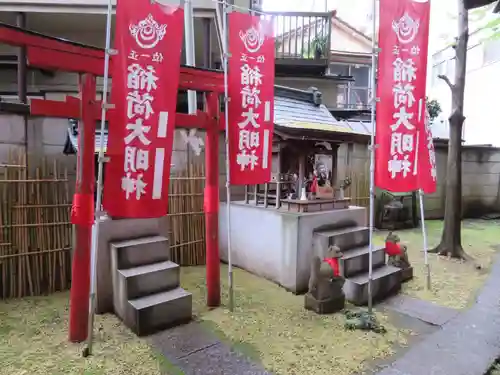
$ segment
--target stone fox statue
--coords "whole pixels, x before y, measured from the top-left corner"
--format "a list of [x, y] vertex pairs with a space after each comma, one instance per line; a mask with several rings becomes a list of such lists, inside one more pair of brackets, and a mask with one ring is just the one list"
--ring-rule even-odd
[[340, 260], [342, 254], [337, 246], [330, 246], [325, 258], [322, 261], [318, 256], [314, 256], [311, 265], [311, 273], [309, 281], [309, 289], [308, 293], [318, 300], [324, 300], [339, 296], [344, 296], [342, 288], [345, 281], [342, 275], [340, 267]]
[[393, 233], [394, 232], [390, 232], [386, 238], [386, 252], [389, 258], [387, 263], [398, 268], [406, 269], [411, 267], [407, 252], [407, 246], [400, 243], [400, 239], [398, 235]]

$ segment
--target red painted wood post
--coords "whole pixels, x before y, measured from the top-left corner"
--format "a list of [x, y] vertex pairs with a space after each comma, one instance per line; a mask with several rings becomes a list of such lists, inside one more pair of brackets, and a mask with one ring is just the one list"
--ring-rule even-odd
[[94, 104], [96, 93], [96, 78], [91, 74], [82, 74], [80, 78], [80, 92], [81, 96], [80, 107], [80, 119], [78, 129], [77, 172], [75, 194], [73, 198], [73, 202], [71, 219], [75, 227], [75, 235], [72, 268], [72, 281], [70, 297], [69, 341], [74, 342], [82, 342], [87, 338], [89, 306], [90, 280], [90, 269], [92, 226], [94, 221], [94, 203], [95, 169], [94, 159], [95, 155], [95, 136], [96, 124]]
[[206, 109], [208, 113], [209, 119], [207, 125], [205, 147], [205, 178], [204, 203], [206, 235], [206, 272], [207, 294], [207, 307], [216, 307], [220, 306], [221, 300], [220, 275], [220, 266], [218, 232], [219, 194], [219, 122], [220, 108], [218, 96], [214, 93], [209, 93], [207, 97]]

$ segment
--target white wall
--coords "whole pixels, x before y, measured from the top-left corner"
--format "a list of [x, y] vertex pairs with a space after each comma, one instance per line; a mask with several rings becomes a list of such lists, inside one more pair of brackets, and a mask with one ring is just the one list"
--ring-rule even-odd
[[[490, 144], [494, 146], [500, 146], [500, 121], [492, 110], [498, 106], [498, 84], [500, 80], [500, 60], [492, 61], [484, 61], [485, 47], [483, 43], [470, 45], [467, 55], [467, 70], [464, 103], [464, 114], [466, 118], [464, 125], [463, 139], [467, 145]], [[429, 69], [428, 94], [431, 99], [435, 99], [441, 104], [442, 112], [434, 123], [443, 133], [447, 133], [449, 128], [448, 119], [452, 111], [451, 91], [445, 82], [437, 78], [437, 74], [445, 74], [453, 83], [454, 77], [454, 55], [450, 50], [446, 50], [440, 55], [444, 57], [444, 62], [440, 61], [437, 55], [433, 56], [435, 68]], [[495, 47], [500, 49], [500, 43]]]
[[338, 22], [332, 21], [331, 48], [333, 50], [349, 52], [354, 52], [371, 53], [371, 44], [358, 34], [343, 25]]

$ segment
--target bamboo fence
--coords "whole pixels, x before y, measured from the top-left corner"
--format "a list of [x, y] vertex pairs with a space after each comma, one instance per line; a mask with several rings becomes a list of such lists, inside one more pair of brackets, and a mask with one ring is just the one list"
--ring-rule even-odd
[[370, 178], [369, 171], [369, 164], [368, 162], [363, 165], [358, 165], [357, 169], [352, 166], [348, 166], [347, 172], [347, 176], [351, 179], [352, 183], [348, 190], [347, 194], [351, 199], [351, 203], [356, 206], [369, 207], [370, 196], [369, 191]]
[[203, 190], [205, 181], [203, 164], [195, 163], [188, 163], [185, 170], [174, 173], [171, 177], [169, 199], [169, 212], [168, 217], [170, 248], [172, 261], [183, 266], [188, 266], [201, 265], [205, 264], [205, 226], [203, 205], [204, 197]]
[[70, 272], [71, 226], [69, 218], [71, 202], [68, 187], [67, 171], [61, 169], [56, 162], [50, 163], [46, 160], [42, 161], [41, 166], [35, 170], [35, 178], [28, 178], [25, 154], [20, 154], [11, 157], [8, 164], [0, 164], [0, 295], [2, 299], [47, 294], [69, 288]]
[[[70, 221], [71, 195], [67, 172], [55, 162], [43, 161], [32, 177], [28, 176], [26, 165], [26, 156], [22, 154], [11, 157], [7, 164], [0, 164], [0, 299], [15, 298], [38, 295], [44, 295], [69, 289], [71, 277], [71, 267], [72, 229]], [[205, 227], [203, 207], [204, 169], [200, 164], [189, 164], [186, 169], [171, 176], [168, 219], [170, 244], [172, 261], [185, 266], [205, 264]]]

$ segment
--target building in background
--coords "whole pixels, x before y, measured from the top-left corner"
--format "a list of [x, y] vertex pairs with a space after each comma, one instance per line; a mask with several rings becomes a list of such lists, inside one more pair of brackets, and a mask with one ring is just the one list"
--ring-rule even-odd
[[[500, 146], [500, 120], [493, 114], [498, 102], [498, 85], [500, 74], [500, 39], [487, 39], [481, 29], [470, 34], [467, 56], [467, 66], [464, 105], [464, 114], [466, 118], [464, 125], [463, 136], [465, 144], [472, 145], [487, 145]], [[455, 71], [455, 52], [451, 45], [433, 54], [430, 58], [428, 92], [429, 97], [438, 101], [442, 108], [442, 112], [433, 124], [433, 133], [440, 138], [448, 138], [449, 130], [448, 118], [451, 112], [451, 92], [448, 86], [443, 80], [439, 79], [437, 75], [447, 75], [453, 83]]]
[[[277, 65], [276, 76], [276, 82], [281, 85], [302, 89], [315, 88], [323, 94], [323, 102], [336, 117], [345, 118], [358, 117], [369, 113], [369, 89], [371, 73], [371, 39], [366, 35], [339, 17], [335, 11], [322, 14], [321, 18], [313, 19], [305, 12], [299, 20], [289, 22], [278, 20], [275, 27], [277, 56], [288, 62], [286, 69], [280, 69]], [[309, 59], [309, 68], [298, 62], [305, 56]]]

